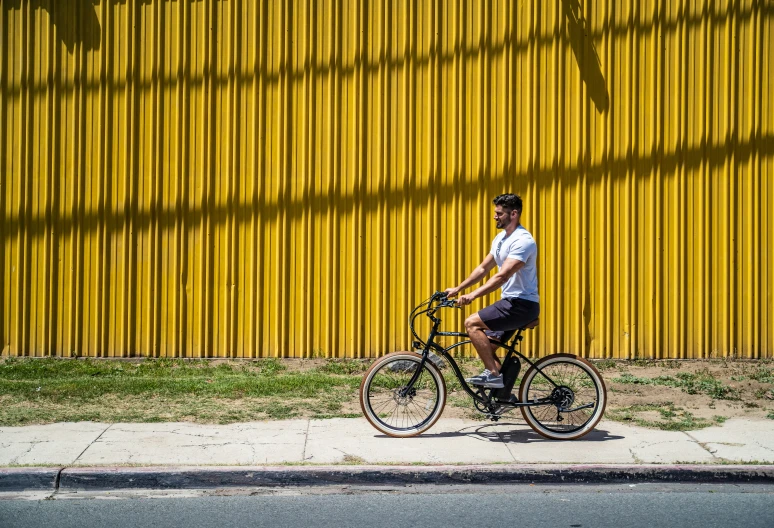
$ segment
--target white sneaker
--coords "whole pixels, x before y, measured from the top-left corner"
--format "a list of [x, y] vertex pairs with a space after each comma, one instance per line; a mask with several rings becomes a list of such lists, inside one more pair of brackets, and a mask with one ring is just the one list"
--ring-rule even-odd
[[495, 375], [485, 368], [480, 375], [465, 379], [467, 382], [473, 385], [486, 387], [487, 388], [504, 388], [503, 378], [501, 374]]

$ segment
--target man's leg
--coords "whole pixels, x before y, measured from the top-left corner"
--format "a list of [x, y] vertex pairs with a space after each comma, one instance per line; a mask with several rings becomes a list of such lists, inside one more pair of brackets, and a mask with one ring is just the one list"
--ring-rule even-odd
[[490, 342], [484, 331], [489, 330], [488, 326], [483, 322], [477, 312], [465, 319], [465, 325], [467, 333], [471, 341], [479, 356], [484, 364], [485, 368], [495, 375], [499, 375], [500, 367], [500, 363], [495, 353], [497, 346]]

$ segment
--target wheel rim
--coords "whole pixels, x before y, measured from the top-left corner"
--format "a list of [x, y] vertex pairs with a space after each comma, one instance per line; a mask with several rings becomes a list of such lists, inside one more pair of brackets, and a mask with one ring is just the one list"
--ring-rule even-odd
[[[571, 434], [582, 429], [593, 420], [600, 407], [600, 388], [591, 372], [579, 364], [565, 360], [561, 360], [540, 366], [541, 370], [556, 383], [556, 387], [535, 369], [524, 396], [527, 401], [549, 398], [554, 404], [527, 407], [525, 410], [538, 425], [548, 431], [560, 434]], [[592, 407], [580, 408], [592, 404]]]
[[420, 363], [417, 359], [404, 357], [385, 362], [373, 371], [368, 382], [365, 397], [372, 418], [387, 429], [394, 431], [412, 431], [418, 429], [431, 422], [440, 404], [440, 388], [436, 379], [427, 368], [423, 368], [417, 381], [408, 393], [404, 390]]

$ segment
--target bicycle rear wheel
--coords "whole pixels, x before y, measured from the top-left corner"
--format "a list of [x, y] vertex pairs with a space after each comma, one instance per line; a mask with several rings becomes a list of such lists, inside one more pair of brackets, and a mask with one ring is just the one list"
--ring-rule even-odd
[[606, 389], [602, 377], [594, 366], [584, 359], [571, 354], [554, 354], [538, 361], [528, 370], [523, 379], [519, 391], [520, 402], [530, 402], [542, 400], [549, 402], [543, 405], [521, 407], [523, 416], [532, 429], [546, 438], [561, 440], [570, 440], [579, 438], [591, 431], [602, 417], [606, 403]]
[[364, 375], [360, 388], [360, 398], [361, 408], [366, 418], [377, 430], [394, 437], [408, 437], [418, 435], [430, 428], [440, 416], [445, 405], [446, 391], [444, 378], [436, 366], [430, 361], [425, 362], [419, 377], [410, 390], [405, 389], [421, 363], [421, 355], [413, 352], [394, 352], [383, 357], [375, 362]]

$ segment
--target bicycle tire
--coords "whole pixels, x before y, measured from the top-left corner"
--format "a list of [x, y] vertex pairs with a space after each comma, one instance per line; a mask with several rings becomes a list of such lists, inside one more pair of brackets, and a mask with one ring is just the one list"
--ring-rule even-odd
[[[556, 440], [575, 440], [592, 431], [603, 416], [607, 400], [606, 388], [602, 377], [596, 368], [589, 362], [572, 354], [553, 354], [537, 361], [525, 374], [519, 389], [519, 398], [521, 402], [527, 402], [550, 395], [554, 388], [541, 373], [542, 370], [561, 387], [570, 391], [565, 393], [572, 399], [570, 406], [575, 409], [593, 403], [589, 413], [584, 409], [560, 412], [559, 407], [553, 404], [521, 407], [523, 417], [534, 431], [544, 437]], [[551, 421], [550, 416], [556, 417]]]
[[[411, 378], [421, 360], [422, 355], [412, 352], [393, 352], [379, 359], [366, 371], [361, 382], [359, 392], [361, 408], [365, 417], [374, 428], [389, 436], [402, 438], [416, 436], [426, 431], [436, 423], [444, 408], [447, 394], [444, 377], [433, 363], [429, 361], [425, 362], [422, 373], [413, 388], [414, 394], [402, 397], [397, 393]], [[419, 390], [424, 401], [424, 412], [419, 402]]]

